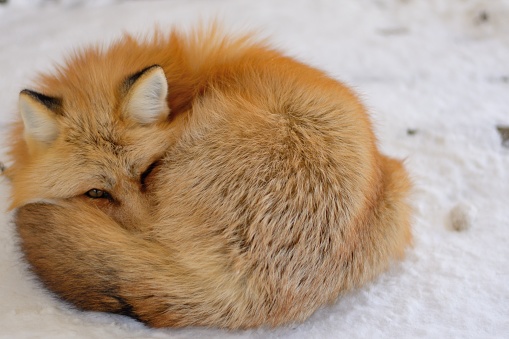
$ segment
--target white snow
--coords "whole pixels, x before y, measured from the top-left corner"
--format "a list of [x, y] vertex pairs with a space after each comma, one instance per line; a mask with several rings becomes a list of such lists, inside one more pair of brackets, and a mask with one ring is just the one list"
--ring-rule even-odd
[[[175, 25], [188, 27], [202, 19], [219, 17], [232, 31], [257, 29], [290, 55], [324, 70], [355, 88], [371, 111], [382, 151], [404, 159], [416, 185], [412, 198], [415, 209], [413, 229], [415, 239], [406, 259], [375, 281], [320, 310], [304, 323], [280, 328], [229, 332], [215, 329], [196, 328], [159, 330], [147, 328], [128, 318], [106, 314], [77, 311], [50, 295], [28, 272], [16, 243], [16, 237], [9, 212], [0, 214], [0, 338], [194, 338], [198, 337], [217, 338], [509, 338], [509, 148], [503, 146], [496, 126], [509, 126], [509, 0], [362, 0], [354, 1], [316, 0], [253, 0], [93, 1], [65, 0], [10, 0], [0, 8], [0, 143], [7, 141], [6, 124], [15, 117], [19, 91], [31, 84], [36, 72], [48, 70], [71, 50], [91, 42], [104, 42], [120, 35], [122, 31], [145, 33], [158, 22], [162, 28]], [[468, 219], [472, 225], [459, 232], [450, 227], [450, 212], [456, 206], [468, 206], [477, 211], [476, 217]], [[0, 210], [7, 210], [9, 185], [0, 178]], [[0, 152], [0, 161], [5, 161], [6, 155]]]

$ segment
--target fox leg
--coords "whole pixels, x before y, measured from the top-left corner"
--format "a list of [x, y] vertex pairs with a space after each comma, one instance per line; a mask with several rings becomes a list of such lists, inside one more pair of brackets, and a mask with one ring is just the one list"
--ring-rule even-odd
[[[235, 298], [235, 287], [233, 281], [212, 281], [199, 272], [192, 271], [173, 257], [170, 249], [158, 242], [147, 239], [142, 235], [130, 233], [102, 212], [84, 203], [60, 203], [56, 204], [33, 203], [23, 206], [17, 212], [15, 220], [21, 239], [21, 246], [33, 270], [48, 288], [66, 300], [85, 310], [104, 311], [127, 315], [155, 327], [202, 325], [211, 325], [230, 328], [242, 326], [242, 301]], [[234, 291], [225, 297], [224, 288]], [[223, 292], [213, 292], [220, 285]]]

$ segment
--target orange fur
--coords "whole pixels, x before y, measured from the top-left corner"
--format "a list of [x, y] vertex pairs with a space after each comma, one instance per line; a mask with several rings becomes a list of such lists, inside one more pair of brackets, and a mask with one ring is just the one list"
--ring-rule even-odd
[[[41, 280], [54, 292], [83, 309], [114, 312], [129, 315], [155, 327], [196, 325], [241, 328], [266, 325], [271, 326], [303, 320], [321, 306], [336, 299], [341, 293], [365, 283], [387, 268], [392, 258], [401, 258], [410, 240], [410, 211], [406, 199], [410, 184], [402, 163], [379, 154], [368, 116], [358, 99], [349, 89], [319, 71], [287, 57], [248, 36], [230, 39], [213, 28], [186, 35], [174, 31], [168, 36], [157, 32], [151, 40], [139, 41], [127, 35], [107, 49], [92, 47], [75, 54], [53, 74], [41, 76], [35, 89], [46, 96], [62, 100], [61, 112], [54, 116], [60, 134], [49, 144], [39, 144], [23, 134], [22, 121], [13, 128], [12, 165], [5, 173], [12, 181], [12, 208], [18, 208], [16, 222], [26, 257]], [[126, 100], [124, 80], [150, 65], [161, 65], [168, 81], [169, 119], [142, 126], [121, 114]], [[83, 194], [94, 188], [110, 192], [112, 199], [91, 199]], [[140, 183], [140, 177], [155, 160], [157, 165]]]

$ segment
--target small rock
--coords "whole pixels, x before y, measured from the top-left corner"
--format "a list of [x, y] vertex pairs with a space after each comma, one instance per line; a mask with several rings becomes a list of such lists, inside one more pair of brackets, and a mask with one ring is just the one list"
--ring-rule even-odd
[[478, 18], [479, 22], [487, 22], [489, 19], [489, 14], [485, 11], [481, 11], [479, 14]]
[[467, 203], [457, 203], [451, 210], [449, 215], [450, 219], [450, 223], [453, 230], [460, 232], [470, 229], [472, 226], [477, 213], [475, 207]]
[[5, 170], [5, 166], [1, 161], [0, 163], [0, 174], [2, 174]]
[[417, 129], [413, 129], [409, 128], [407, 130], [407, 135], [412, 136], [416, 134], [417, 134], [418, 130]]
[[504, 126], [498, 125], [496, 127], [500, 136], [502, 140], [502, 146], [508, 148], [509, 148], [509, 126]]

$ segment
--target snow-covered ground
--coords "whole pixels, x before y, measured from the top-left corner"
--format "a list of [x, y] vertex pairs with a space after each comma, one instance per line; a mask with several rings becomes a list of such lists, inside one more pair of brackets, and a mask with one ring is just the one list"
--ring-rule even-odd
[[[284, 338], [509, 338], [509, 145], [504, 146], [497, 127], [509, 126], [509, 0], [481, 0], [279, 0], [198, 0], [148, 1], [10, 0], [0, 6], [0, 144], [6, 144], [5, 125], [14, 119], [19, 90], [30, 86], [36, 72], [50, 69], [54, 62], [62, 61], [65, 53], [86, 43], [110, 40], [124, 31], [146, 33], [157, 23], [163, 28], [175, 25], [188, 27], [202, 19], [219, 17], [232, 31], [257, 29], [290, 55], [322, 69], [352, 86], [361, 94], [373, 117], [382, 151], [405, 159], [415, 183], [413, 202], [416, 211], [413, 226], [415, 242], [406, 259], [371, 284], [340, 299], [334, 304], [320, 310], [304, 323], [281, 328], [230, 332], [212, 329], [153, 330], [125, 317], [77, 311], [50, 295], [28, 272], [21, 258], [9, 212], [0, 214], [0, 338], [193, 338], [197, 337]], [[0, 178], [0, 210], [6, 210], [8, 202], [8, 183]], [[456, 230], [451, 223], [451, 213], [464, 218], [468, 227]]]

